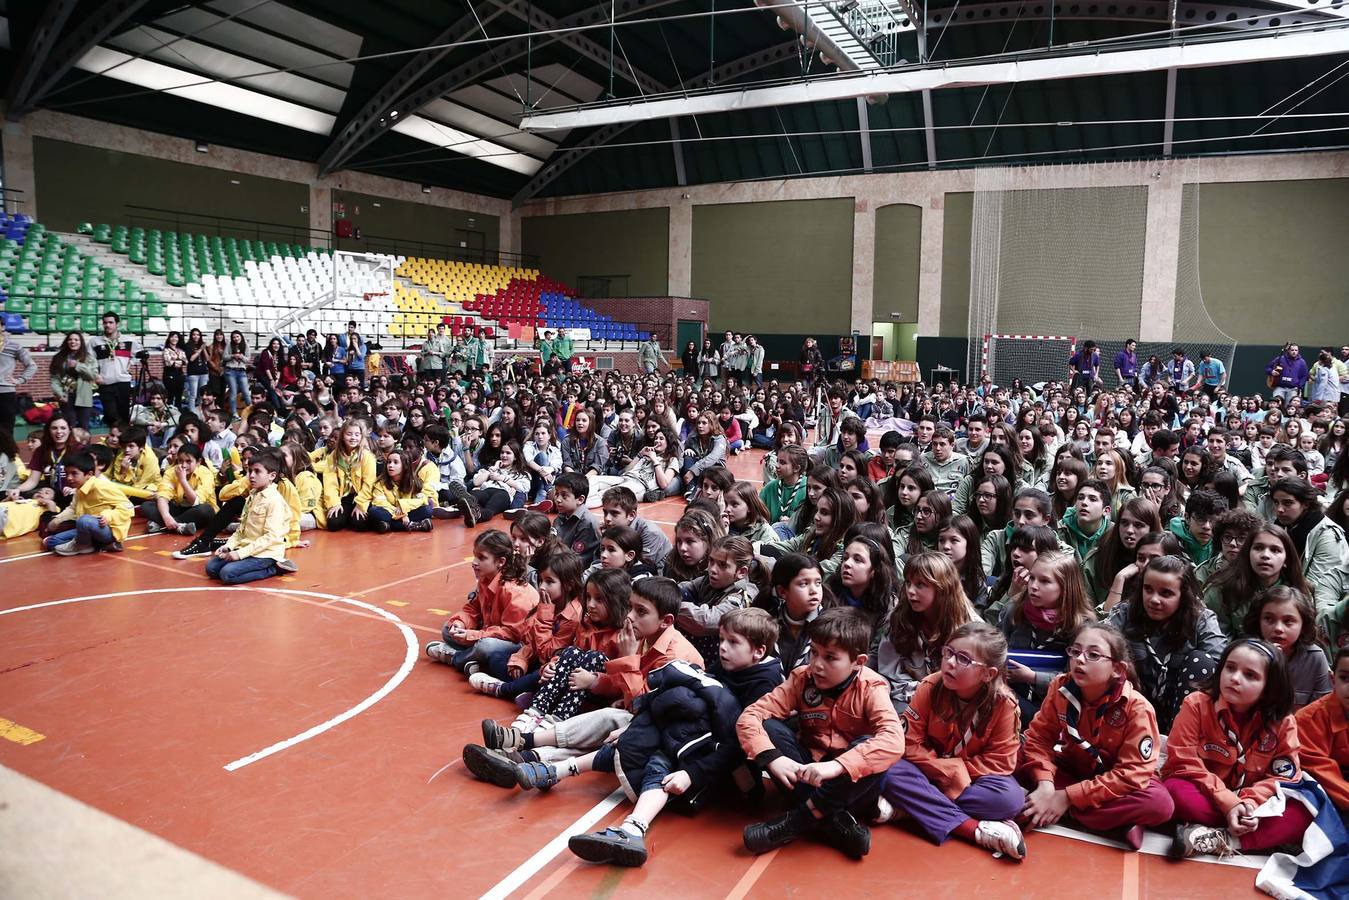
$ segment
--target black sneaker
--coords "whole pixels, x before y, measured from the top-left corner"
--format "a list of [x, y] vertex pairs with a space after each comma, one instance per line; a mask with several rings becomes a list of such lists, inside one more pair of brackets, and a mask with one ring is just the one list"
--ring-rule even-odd
[[746, 849], [755, 854], [762, 854], [786, 845], [807, 833], [812, 823], [813, 815], [804, 807], [799, 807], [768, 821], [749, 825], [744, 828], [743, 839]]
[[577, 856], [589, 862], [606, 863], [629, 867], [640, 867], [648, 860], [648, 853], [643, 837], [635, 836], [620, 828], [610, 827], [597, 832], [571, 836], [568, 842], [569, 849]]
[[510, 726], [505, 726], [492, 719], [482, 719], [481, 727], [485, 745], [489, 748], [499, 750], [519, 750], [523, 744], [523, 736], [518, 728]]
[[462, 515], [465, 526], [470, 528], [476, 526], [482, 511], [473, 496], [466, 495], [456, 500], [456, 505]]
[[391, 529], [390, 523], [382, 520], [376, 520], [372, 526], [374, 533], [382, 535], [387, 534]]
[[109, 553], [120, 553], [124, 551], [123, 542], [114, 540], [110, 543], [99, 547], [100, 552]]
[[516, 764], [505, 753], [475, 744], [469, 744], [464, 747], [462, 756], [466, 769], [476, 778], [502, 788], [513, 788], [517, 786]]
[[823, 842], [839, 850], [851, 859], [860, 860], [869, 853], [871, 842], [871, 832], [867, 825], [860, 823], [849, 811], [841, 810], [817, 823], [817, 834]]
[[201, 538], [197, 538], [180, 550], [173, 552], [172, 557], [179, 560], [206, 557], [213, 555], [218, 548], [225, 546], [225, 539], [214, 539], [208, 540]]

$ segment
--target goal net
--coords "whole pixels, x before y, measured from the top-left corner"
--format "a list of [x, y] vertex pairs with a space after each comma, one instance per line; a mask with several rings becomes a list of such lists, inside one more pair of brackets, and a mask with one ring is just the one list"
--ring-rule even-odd
[[1157, 164], [1137, 163], [1138, 170], [1120, 186], [1025, 189], [1024, 184], [1086, 184], [1087, 166], [1048, 166], [1025, 169], [985, 168], [976, 172], [972, 219], [968, 370], [971, 381], [986, 372], [1001, 386], [1018, 377], [1026, 384], [1049, 380], [1066, 381], [1074, 345], [1093, 339], [1100, 349], [1102, 379], [1114, 388], [1113, 359], [1127, 339], [1137, 339], [1140, 365], [1154, 354], [1167, 361], [1174, 346], [1182, 346], [1196, 363], [1205, 349], [1230, 370], [1236, 342], [1212, 321], [1203, 302], [1198, 263], [1198, 223], [1201, 212], [1198, 167], [1187, 164], [1182, 177], [1186, 185], [1179, 244], [1173, 339], [1151, 342], [1141, 340], [1143, 284], [1149, 191], [1145, 183]]

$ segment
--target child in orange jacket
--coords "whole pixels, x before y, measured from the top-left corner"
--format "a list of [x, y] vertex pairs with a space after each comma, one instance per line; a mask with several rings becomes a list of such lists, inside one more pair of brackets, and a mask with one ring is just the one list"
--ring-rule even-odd
[[1175, 802], [1177, 827], [1172, 853], [1176, 856], [1207, 854], [1226, 856], [1242, 851], [1264, 850], [1284, 844], [1299, 844], [1312, 816], [1300, 802], [1261, 808], [1276, 795], [1279, 783], [1301, 780], [1297, 726], [1292, 716], [1293, 692], [1282, 652], [1261, 639], [1243, 638], [1229, 644], [1219, 662], [1216, 675], [1208, 690], [1192, 692], [1185, 700], [1168, 736], [1167, 759], [1162, 772], [1166, 787]]
[[[859, 611], [836, 607], [821, 614], [807, 627], [812, 649], [810, 662], [792, 671], [786, 682], [744, 710], [737, 724], [737, 735], [747, 756], [795, 794], [796, 804], [789, 812], [769, 821], [746, 826], [743, 837], [746, 848], [756, 855], [770, 851], [812, 832], [853, 859], [860, 859], [870, 851], [870, 831], [863, 822], [876, 818], [884, 773], [904, 754], [904, 731], [890, 698], [887, 678], [866, 667], [872, 634], [870, 624]], [[796, 728], [787, 720], [796, 715]]]
[[1047, 827], [1069, 814], [1080, 826], [1092, 831], [1117, 833], [1133, 851], [1141, 847], [1145, 827], [1169, 822], [1174, 810], [1170, 795], [1155, 776], [1156, 756], [1160, 743], [1154, 708], [1138, 689], [1127, 641], [1115, 626], [1091, 623], [1077, 629], [1067, 649], [1069, 671], [1054, 678], [1042, 705], [1027, 729], [1018, 776], [1030, 790], [1023, 815], [1033, 827]]
[[1304, 770], [1314, 776], [1343, 814], [1349, 813], [1349, 711], [1349, 647], [1339, 649], [1335, 657], [1332, 692], [1302, 708], [1295, 717], [1300, 748], [1300, 760]]
[[490, 528], [475, 539], [472, 567], [478, 585], [462, 608], [447, 621], [442, 630], [442, 640], [428, 643], [424, 652], [433, 660], [455, 667], [470, 676], [491, 666], [493, 656], [500, 656], [503, 661], [520, 649], [530, 616], [539, 603], [539, 593], [525, 579], [527, 561], [516, 552], [509, 536], [500, 530]]
[[904, 714], [906, 730], [904, 759], [892, 765], [886, 775], [881, 800], [881, 821], [894, 809], [904, 812], [939, 845], [953, 835], [1018, 860], [1025, 856], [1024, 838], [1014, 820], [1025, 804], [1025, 793], [1013, 776], [1020, 748], [1018, 701], [1002, 679], [1007, 657], [1007, 641], [998, 629], [980, 620], [957, 627], [941, 651], [941, 669], [921, 680]]
[[[556, 771], [549, 772], [550, 763], [564, 764], [599, 747], [605, 740], [622, 732], [632, 719], [633, 701], [646, 691], [648, 673], [675, 660], [683, 660], [703, 669], [704, 662], [697, 650], [673, 626], [683, 598], [678, 585], [668, 578], [646, 577], [632, 584], [629, 611], [614, 640], [616, 656], [608, 660], [601, 675], [578, 668], [572, 672], [568, 683], [573, 690], [587, 690], [601, 698], [622, 699], [620, 703], [585, 712], [533, 731], [502, 725], [491, 719], [482, 720], [484, 745], [467, 744], [463, 756], [467, 770], [477, 778], [504, 787], [514, 787], [528, 778], [533, 786], [558, 779]], [[621, 570], [603, 570], [627, 577]]]

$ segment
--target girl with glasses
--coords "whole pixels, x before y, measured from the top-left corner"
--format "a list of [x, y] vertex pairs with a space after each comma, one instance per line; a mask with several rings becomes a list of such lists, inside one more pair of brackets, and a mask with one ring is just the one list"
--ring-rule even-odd
[[1024, 806], [1024, 792], [1013, 776], [1020, 747], [1017, 702], [1002, 678], [1007, 656], [1006, 640], [993, 626], [975, 620], [957, 628], [940, 651], [940, 670], [922, 679], [906, 713], [905, 758], [891, 766], [886, 775], [879, 805], [882, 822], [897, 810], [907, 814], [937, 845], [954, 836], [1019, 860], [1025, 856], [1024, 838], [1013, 820]]
[[1175, 811], [1170, 795], [1154, 774], [1161, 740], [1153, 708], [1138, 689], [1125, 637], [1113, 626], [1090, 623], [1076, 630], [1067, 649], [1069, 671], [1054, 678], [1044, 702], [1026, 730], [1023, 761], [1017, 775], [1029, 790], [1023, 815], [1036, 828], [1051, 826], [1067, 815], [1084, 829], [1120, 838], [1135, 851], [1141, 847], [1145, 827], [1164, 824]]

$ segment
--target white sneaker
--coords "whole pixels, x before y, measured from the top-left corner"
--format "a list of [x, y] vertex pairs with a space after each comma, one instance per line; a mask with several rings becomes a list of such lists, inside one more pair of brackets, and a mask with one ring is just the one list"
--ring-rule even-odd
[[877, 809], [877, 814], [871, 820], [871, 825], [882, 825], [887, 823], [892, 820], [895, 811], [893, 805], [883, 797], [878, 797], [876, 801]]
[[447, 665], [451, 664], [455, 651], [447, 643], [440, 641], [433, 641], [426, 644], [424, 649], [427, 656], [433, 660]]
[[469, 676], [468, 683], [473, 689], [490, 696], [498, 696], [497, 688], [505, 682], [485, 672], [478, 671], [473, 673]]
[[1199, 855], [1210, 855], [1222, 858], [1238, 855], [1240, 849], [1239, 845], [1226, 829], [1200, 825], [1181, 825], [1177, 829], [1170, 855], [1176, 858], [1187, 858]]
[[1011, 820], [996, 821], [985, 820], [979, 822], [975, 834], [976, 843], [981, 847], [991, 850], [995, 855], [1000, 854], [1010, 857], [1019, 861], [1025, 857], [1026, 849], [1022, 833], [1017, 825]]
[[69, 556], [91, 554], [95, 552], [95, 548], [91, 545], [81, 546], [77, 544], [73, 539], [72, 541], [57, 545], [52, 548], [56, 554], [64, 556]]

